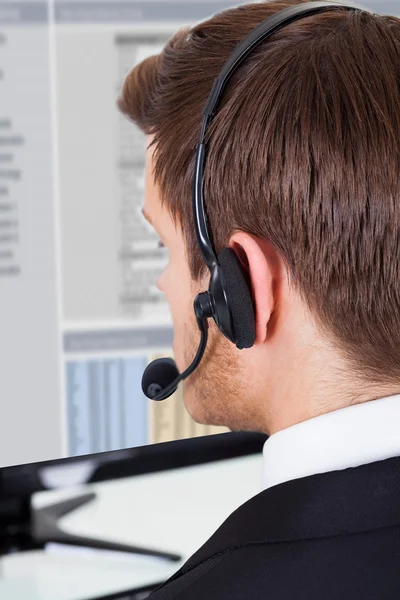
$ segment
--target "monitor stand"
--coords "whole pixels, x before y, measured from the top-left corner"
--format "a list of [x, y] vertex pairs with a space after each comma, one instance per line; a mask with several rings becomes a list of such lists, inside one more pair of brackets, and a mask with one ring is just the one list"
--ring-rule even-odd
[[32, 496], [0, 496], [0, 556], [12, 553], [45, 548], [48, 543], [56, 543], [101, 550], [129, 553], [163, 559], [170, 561], [178, 561], [182, 559], [179, 555], [148, 548], [139, 547], [93, 538], [75, 535], [64, 531], [58, 525], [59, 519], [96, 498], [96, 493], [87, 493], [36, 510], [32, 506]]

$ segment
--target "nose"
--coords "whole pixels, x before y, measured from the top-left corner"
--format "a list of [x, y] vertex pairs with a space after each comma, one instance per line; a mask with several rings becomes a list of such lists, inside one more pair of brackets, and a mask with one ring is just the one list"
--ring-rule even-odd
[[158, 278], [156, 284], [157, 287], [160, 292], [164, 293], [163, 281], [164, 271]]

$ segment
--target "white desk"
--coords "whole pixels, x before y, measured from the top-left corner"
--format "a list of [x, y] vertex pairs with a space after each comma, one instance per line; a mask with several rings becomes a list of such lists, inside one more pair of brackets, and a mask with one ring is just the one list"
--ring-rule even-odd
[[94, 501], [62, 519], [62, 528], [72, 533], [175, 552], [183, 556], [182, 563], [170, 563], [153, 558], [124, 555], [112, 555], [90, 550], [61, 548], [54, 552], [38, 551], [8, 556], [0, 560], [0, 600], [88, 600], [158, 583], [170, 577], [210, 536], [237, 507], [261, 491], [262, 454], [201, 465], [60, 491], [38, 494], [34, 501], [37, 507], [88, 491], [94, 491], [99, 495]]

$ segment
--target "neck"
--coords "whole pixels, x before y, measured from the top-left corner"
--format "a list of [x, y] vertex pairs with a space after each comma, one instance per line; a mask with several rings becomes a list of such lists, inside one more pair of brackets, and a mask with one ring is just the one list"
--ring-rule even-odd
[[339, 410], [344, 408], [400, 393], [400, 384], [374, 385], [358, 378], [349, 370], [348, 366], [333, 353], [328, 354], [321, 348], [316, 352], [314, 347], [314, 353], [292, 361], [295, 366], [288, 375], [287, 369], [281, 371], [279, 378], [269, 389], [277, 390], [275, 394], [268, 394], [268, 413], [266, 417], [269, 435], [318, 416]]
[[296, 397], [291, 396], [285, 398], [281, 396], [281, 401], [288, 410], [275, 410], [268, 420], [268, 434], [271, 435], [295, 425], [309, 420], [316, 417], [326, 414], [351, 406], [391, 396], [396, 394], [400, 394], [400, 385], [396, 388], [382, 388], [360, 394], [350, 394], [348, 390], [341, 395], [337, 389], [335, 395], [322, 397], [321, 395], [316, 394], [307, 398], [301, 398], [296, 393]]
[[[376, 385], [361, 377], [349, 363], [344, 354], [339, 352], [337, 344], [321, 331], [313, 317], [296, 294], [292, 293], [281, 310], [276, 312], [268, 327], [265, 341], [254, 346], [249, 353], [244, 371], [252, 374], [251, 380], [254, 384], [254, 403], [257, 407], [257, 427], [270, 435], [316, 417], [348, 407], [400, 393], [400, 382]], [[245, 377], [244, 392], [249, 395], [249, 377]]]

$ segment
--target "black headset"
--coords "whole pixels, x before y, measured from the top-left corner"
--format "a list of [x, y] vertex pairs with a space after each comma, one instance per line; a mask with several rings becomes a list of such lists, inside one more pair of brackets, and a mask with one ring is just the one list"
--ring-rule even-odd
[[194, 301], [194, 309], [201, 336], [200, 344], [196, 355], [190, 366], [181, 375], [172, 359], [158, 359], [149, 364], [142, 377], [142, 390], [147, 397], [154, 400], [162, 400], [170, 396], [177, 388], [179, 382], [187, 378], [199, 364], [206, 348], [207, 340], [208, 319], [212, 318], [223, 335], [240, 349], [251, 348], [255, 341], [255, 310], [246, 275], [234, 250], [226, 247], [217, 255], [209, 234], [204, 197], [203, 178], [206, 156], [206, 147], [205, 136], [217, 109], [226, 86], [231, 76], [253, 49], [278, 30], [293, 22], [308, 16], [336, 9], [371, 11], [357, 4], [323, 1], [313, 1], [283, 9], [259, 24], [238, 44], [224, 65], [215, 81], [203, 112], [200, 140], [196, 147], [196, 155], [192, 199], [193, 214], [198, 244], [203, 258], [210, 272], [210, 281], [208, 290], [197, 295]]

